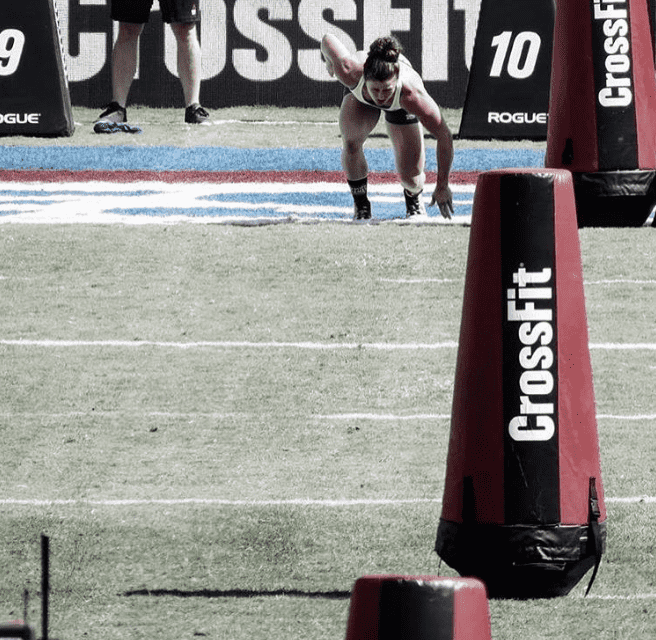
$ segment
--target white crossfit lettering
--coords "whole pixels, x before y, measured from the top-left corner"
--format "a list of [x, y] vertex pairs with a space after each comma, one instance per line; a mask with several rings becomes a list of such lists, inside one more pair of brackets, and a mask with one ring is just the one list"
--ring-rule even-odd
[[631, 70], [630, 41], [628, 37], [628, 13], [626, 8], [618, 5], [625, 5], [625, 0], [594, 0], [593, 15], [595, 21], [601, 21], [601, 31], [606, 37], [603, 42], [605, 77], [605, 85], [599, 90], [598, 95], [599, 104], [604, 108], [619, 107], [628, 107], [633, 101]]
[[[545, 401], [547, 396], [553, 392], [555, 384], [553, 374], [550, 369], [554, 363], [554, 354], [551, 345], [554, 335], [552, 323], [552, 309], [539, 307], [539, 302], [553, 302], [553, 287], [544, 285], [550, 284], [552, 279], [552, 270], [548, 268], [532, 272], [522, 267], [512, 274], [515, 287], [507, 289], [507, 321], [522, 323], [518, 327], [519, 342], [523, 345], [518, 354], [518, 360], [522, 370], [518, 384], [519, 414], [511, 419], [508, 425], [508, 433], [514, 441], [547, 441], [555, 434], [555, 424], [552, 417], [555, 411], [553, 402]], [[522, 307], [518, 309], [518, 301], [522, 301]]]

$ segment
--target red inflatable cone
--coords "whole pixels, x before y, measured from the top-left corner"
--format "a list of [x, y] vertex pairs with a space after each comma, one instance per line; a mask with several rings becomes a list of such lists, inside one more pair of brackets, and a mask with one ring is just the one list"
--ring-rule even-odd
[[379, 576], [364, 576], [356, 581], [351, 597], [346, 640], [491, 640], [489, 607], [484, 585], [476, 579], [451, 579], [432, 576], [406, 576], [383, 575]]
[[479, 176], [474, 201], [442, 513], [435, 548], [440, 557], [463, 576], [475, 576], [485, 581], [490, 597], [534, 598], [566, 595], [591, 567], [597, 567], [605, 544], [605, 517], [579, 243], [571, 173], [563, 170], [518, 169], [487, 172]]
[[656, 203], [656, 83], [651, 30], [646, 0], [557, 0], [552, 64], [546, 161], [547, 167], [568, 169], [573, 173], [579, 226], [642, 226]]

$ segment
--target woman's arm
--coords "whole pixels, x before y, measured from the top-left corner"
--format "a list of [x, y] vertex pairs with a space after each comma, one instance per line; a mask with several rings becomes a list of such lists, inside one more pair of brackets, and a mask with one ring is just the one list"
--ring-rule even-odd
[[350, 53], [340, 40], [332, 34], [327, 34], [323, 36], [321, 44], [321, 51], [325, 60], [327, 69], [330, 75], [335, 77], [345, 86], [350, 89], [356, 86], [361, 78], [363, 65], [356, 55]]
[[425, 89], [423, 82], [403, 87], [403, 91], [400, 103], [405, 110], [417, 116], [422, 124], [437, 140], [436, 150], [437, 168], [436, 186], [431, 198], [431, 205], [437, 204], [443, 217], [449, 219], [453, 214], [453, 198], [449, 183], [449, 177], [452, 165], [454, 152], [452, 134], [447, 124], [443, 119], [438, 106]]

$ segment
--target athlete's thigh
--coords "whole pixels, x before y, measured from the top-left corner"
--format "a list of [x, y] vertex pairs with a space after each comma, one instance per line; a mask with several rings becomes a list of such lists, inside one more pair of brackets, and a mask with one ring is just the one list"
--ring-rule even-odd
[[400, 172], [414, 175], [423, 170], [425, 162], [425, 149], [423, 135], [423, 129], [421, 123], [407, 124], [394, 124], [386, 121], [386, 125], [394, 151], [397, 167]]
[[374, 129], [380, 117], [380, 110], [362, 103], [357, 100], [351, 93], [347, 93], [343, 99], [340, 111], [340, 131], [345, 142], [363, 142]]

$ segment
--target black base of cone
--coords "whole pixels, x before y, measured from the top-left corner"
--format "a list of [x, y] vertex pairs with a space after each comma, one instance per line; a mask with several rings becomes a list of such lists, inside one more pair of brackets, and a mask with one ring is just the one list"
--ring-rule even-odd
[[4, 624], [0, 624], [0, 638], [7, 638], [13, 640], [35, 640], [35, 633], [33, 628], [21, 621], [16, 621], [16, 622]]
[[[596, 563], [597, 558], [589, 526], [528, 526], [486, 525], [454, 523], [441, 519], [438, 528], [435, 550], [442, 559], [462, 576], [478, 578], [486, 584], [489, 598], [502, 599], [531, 599], [560, 597], [568, 594], [571, 590]], [[605, 523], [599, 523], [601, 542], [605, 548], [606, 529]]]
[[580, 173], [573, 173], [578, 227], [639, 227], [644, 225], [656, 205], [656, 171], [638, 170], [634, 171], [623, 171]]

